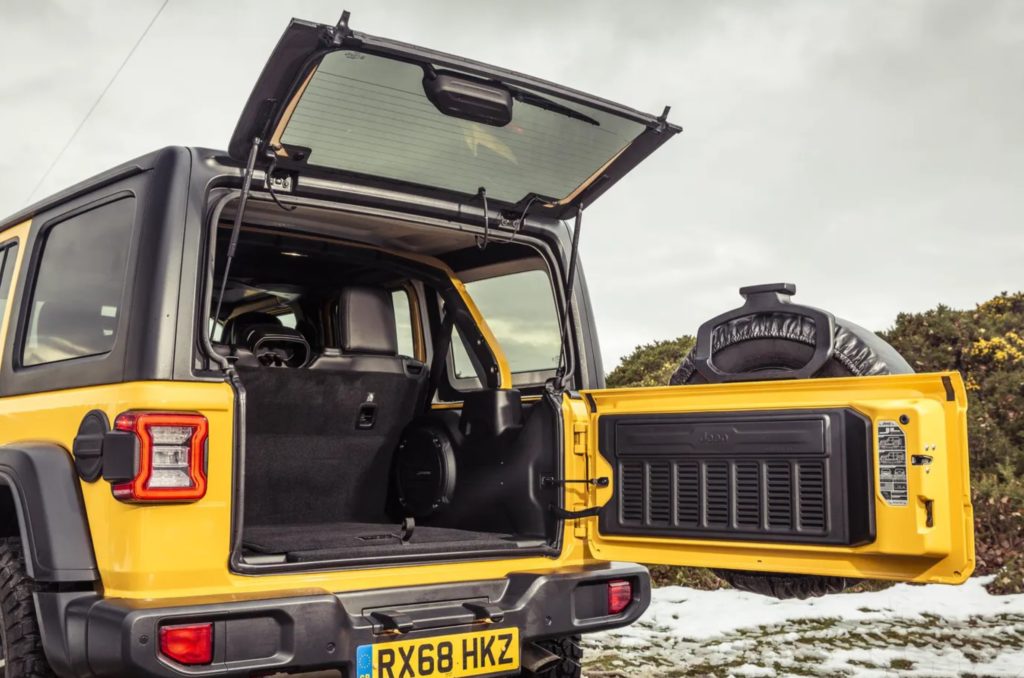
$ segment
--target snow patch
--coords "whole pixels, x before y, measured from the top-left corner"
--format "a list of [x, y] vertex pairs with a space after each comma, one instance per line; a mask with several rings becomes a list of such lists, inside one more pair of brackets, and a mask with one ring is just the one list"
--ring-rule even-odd
[[978, 577], [958, 586], [900, 584], [884, 591], [834, 595], [806, 601], [781, 601], [734, 590], [702, 591], [680, 587], [656, 588], [649, 611], [633, 626], [587, 637], [587, 674], [591, 675], [681, 675], [750, 676], [803, 675], [908, 676], [1024, 676], [1024, 595], [993, 596], [984, 588], [992, 577]]

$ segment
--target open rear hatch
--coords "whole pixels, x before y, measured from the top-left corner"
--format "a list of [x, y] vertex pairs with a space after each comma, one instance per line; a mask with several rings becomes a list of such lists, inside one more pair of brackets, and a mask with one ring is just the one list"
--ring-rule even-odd
[[245, 106], [228, 148], [232, 159], [245, 163], [255, 147], [258, 163], [273, 163], [297, 177], [331, 176], [370, 186], [384, 186], [422, 195], [464, 201], [482, 197], [517, 215], [528, 213], [563, 218], [590, 203], [681, 129], [665, 120], [668, 110], [656, 117], [592, 96], [502, 68], [350, 30], [347, 11], [336, 27], [293, 19], [275, 48]]
[[[244, 263], [234, 286], [227, 285], [254, 167], [259, 166], [278, 185], [284, 171], [300, 196], [306, 179], [326, 180], [424, 198], [501, 210], [512, 219], [566, 217], [579, 211], [680, 130], [666, 121], [667, 110], [657, 117], [514, 72], [349, 30], [347, 12], [336, 27], [292, 20], [267, 63], [247, 103], [229, 145], [229, 155], [247, 168], [231, 234], [216, 248], [221, 291], [214, 308], [245, 389], [244, 481], [241, 538], [245, 564], [257, 567], [316, 567], [342, 561], [347, 564], [535, 552], [552, 553], [561, 533], [552, 507], [559, 503], [557, 478], [560, 473], [560, 407], [547, 400], [521, 404], [509, 377], [481, 365], [479, 376], [486, 388], [467, 393], [458, 408], [431, 409], [434, 385], [427, 377], [445, 368], [396, 354], [392, 329], [373, 333], [374, 318], [394, 318], [390, 295], [364, 288], [375, 276], [338, 282], [347, 289], [336, 309], [338, 331], [291, 338], [306, 347], [306, 359], [281, 366], [259, 353], [261, 342], [241, 342], [246, 337], [301, 335], [297, 325], [288, 332], [250, 303], [237, 315], [235, 299], [247, 274]], [[400, 480], [419, 439], [426, 440], [428, 462], [450, 446], [437, 477], [460, 478], [455, 490], [424, 514], [411, 510]], [[302, 270], [308, 273], [315, 257], [341, 256], [340, 248], [330, 247], [304, 253]], [[443, 296], [452, 279], [432, 288], [458, 316], [461, 301]], [[485, 331], [475, 325], [457, 328], [464, 338]], [[350, 327], [374, 339], [349, 342]], [[381, 302], [364, 308], [354, 305], [356, 298]], [[377, 419], [363, 426], [364, 415], [371, 407]], [[274, 279], [273, 285], [294, 286], [299, 281]], [[308, 289], [331, 282], [306, 280]], [[323, 348], [311, 361], [310, 345]], [[220, 315], [227, 288], [227, 316]], [[433, 351], [447, 356], [443, 341]], [[352, 266], [337, 268], [356, 278]], [[426, 472], [413, 464], [417, 479]]]

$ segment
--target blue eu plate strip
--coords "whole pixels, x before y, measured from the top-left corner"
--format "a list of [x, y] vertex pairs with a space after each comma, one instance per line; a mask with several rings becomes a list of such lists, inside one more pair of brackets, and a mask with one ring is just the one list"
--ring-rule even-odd
[[357, 648], [356, 665], [357, 678], [373, 678], [373, 645], [362, 645]]

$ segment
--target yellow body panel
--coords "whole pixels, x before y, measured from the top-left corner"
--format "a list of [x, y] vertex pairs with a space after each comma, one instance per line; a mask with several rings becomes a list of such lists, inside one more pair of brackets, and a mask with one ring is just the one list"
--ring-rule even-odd
[[[600, 535], [596, 518], [588, 519], [591, 552], [597, 559], [723, 568], [946, 583], [961, 583], [974, 569], [973, 519], [969, 488], [965, 389], [958, 373], [949, 373], [702, 385], [657, 388], [604, 390], [584, 392], [596, 404], [596, 413], [590, 415], [588, 449], [597, 476], [614, 477], [609, 463], [598, 451], [598, 421], [605, 415], [817, 409], [848, 407], [876, 422], [910, 416], [905, 427], [908, 455], [928, 453], [935, 460], [928, 466], [909, 466], [909, 503], [904, 507], [887, 505], [875, 484], [876, 541], [857, 547]], [[613, 487], [589, 489], [591, 505], [603, 505], [612, 499]], [[933, 501], [934, 526], [926, 526], [925, 500]], [[876, 449], [874, 477], [879, 476]]]
[[[16, 242], [19, 247], [12, 280], [17, 281], [21, 265], [25, 258], [25, 244], [31, 224], [30, 220], [9, 228], [0, 232], [0, 247]], [[12, 312], [11, 308], [14, 295], [13, 284], [6, 309], [0, 309], [0, 349], [5, 345], [4, 339], [7, 334], [7, 329]]]
[[106, 596], [126, 598], [182, 598], [204, 596], [266, 597], [313, 590], [333, 592], [502, 578], [512, 571], [549, 571], [581, 564], [585, 552], [581, 543], [568, 534], [560, 558], [534, 557], [272, 575], [244, 576], [229, 572], [233, 462], [232, 438], [234, 393], [228, 383], [170, 382], [136, 382], [33, 394], [0, 399], [0, 444], [29, 440], [56, 443], [69, 449], [82, 419], [89, 410], [100, 409], [113, 421], [117, 414], [130, 409], [201, 412], [210, 420], [208, 494], [196, 503], [151, 505], [127, 504], [114, 499], [108, 482], [81, 483], [94, 549], [104, 592]]

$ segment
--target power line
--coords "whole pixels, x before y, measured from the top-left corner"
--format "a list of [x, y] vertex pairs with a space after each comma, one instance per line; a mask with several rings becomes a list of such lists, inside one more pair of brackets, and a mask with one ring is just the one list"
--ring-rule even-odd
[[117, 69], [62, 148], [55, 157], [28, 196], [27, 201], [31, 203], [31, 200], [63, 156], [77, 136], [132, 57], [169, 2], [171, 0], [163, 0], [163, 2]]

